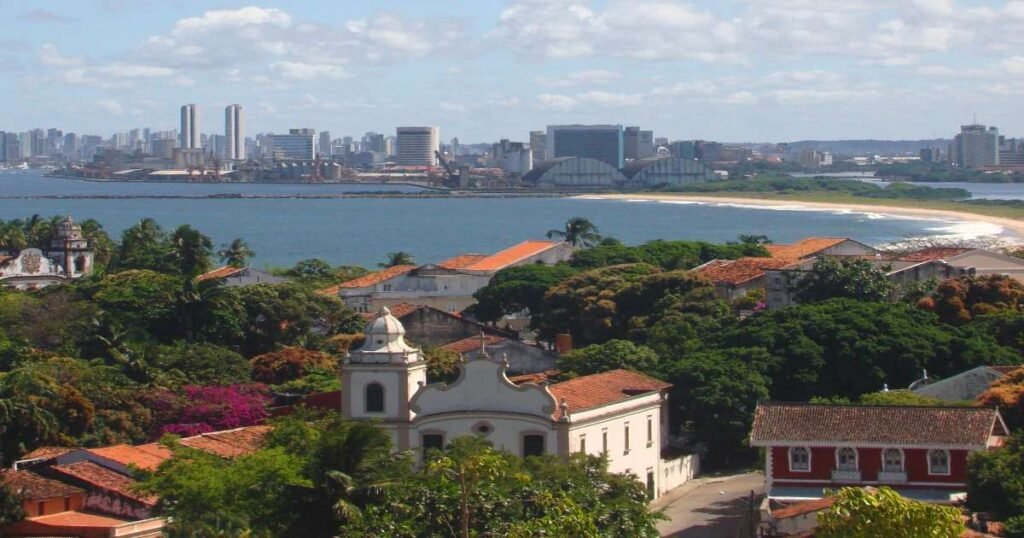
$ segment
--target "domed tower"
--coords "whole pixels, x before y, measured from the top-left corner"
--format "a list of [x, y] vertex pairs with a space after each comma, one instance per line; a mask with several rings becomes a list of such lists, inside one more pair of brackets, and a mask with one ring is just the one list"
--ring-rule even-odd
[[401, 322], [391, 314], [385, 306], [365, 328], [365, 341], [359, 349], [352, 352], [342, 361], [341, 374], [342, 416], [356, 420], [375, 419], [380, 420], [382, 427], [392, 432], [395, 449], [402, 450], [409, 446], [408, 427], [415, 415], [409, 408], [409, 400], [426, 382], [426, 361], [421, 351], [411, 346], [404, 341], [405, 329]]
[[93, 268], [94, 254], [87, 241], [83, 236], [81, 227], [69, 215], [58, 224], [47, 256], [52, 259], [63, 268], [66, 278], [77, 278], [91, 273]]

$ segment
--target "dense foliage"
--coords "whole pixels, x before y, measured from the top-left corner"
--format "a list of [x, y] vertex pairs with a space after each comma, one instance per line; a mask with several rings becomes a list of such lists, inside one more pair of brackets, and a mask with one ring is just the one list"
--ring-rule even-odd
[[911, 500], [904, 497], [886, 486], [874, 491], [862, 488], [851, 487], [842, 489], [834, 493], [835, 499], [830, 509], [818, 513], [818, 526], [814, 534], [823, 538], [872, 538], [876, 537], [909, 538], [958, 538], [965, 529], [959, 510], [955, 507]]
[[996, 519], [1012, 524], [1015, 532], [1006, 536], [1024, 536], [1021, 532], [1024, 521], [1024, 438], [1018, 431], [1001, 450], [974, 453], [970, 457], [968, 464], [967, 503], [972, 510], [992, 513]]
[[816, 260], [812, 269], [791, 283], [794, 293], [794, 298], [801, 303], [811, 303], [836, 298], [846, 298], [864, 301], [886, 301], [896, 292], [896, 286], [887, 276], [888, 268], [877, 266], [866, 260], [860, 259], [839, 259], [831, 257], [822, 257]]
[[897, 178], [901, 180], [915, 182], [976, 182], [1015, 183], [1024, 182], [1024, 174], [1019, 172], [1009, 173], [993, 173], [982, 170], [954, 167], [944, 163], [906, 162], [879, 166], [875, 173], [876, 178]]
[[785, 176], [778, 177], [693, 183], [669, 188], [673, 191], [697, 193], [706, 192], [731, 192], [792, 194], [821, 192], [876, 199], [947, 200], [964, 200], [971, 197], [969, 191], [959, 188], [937, 188], [897, 182], [882, 186], [868, 182], [820, 177], [808, 178], [797, 178]]
[[978, 397], [978, 403], [985, 406], [998, 407], [1004, 420], [1011, 431], [1019, 431], [1024, 425], [1024, 367], [1013, 371], [992, 383], [989, 388]]

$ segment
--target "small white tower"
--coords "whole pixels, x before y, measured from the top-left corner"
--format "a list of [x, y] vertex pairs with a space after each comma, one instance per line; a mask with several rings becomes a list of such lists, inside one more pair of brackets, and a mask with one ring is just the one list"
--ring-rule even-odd
[[352, 352], [343, 360], [341, 370], [341, 412], [344, 417], [359, 420], [375, 419], [381, 421], [381, 426], [391, 432], [396, 450], [405, 450], [409, 445], [409, 425], [414, 417], [409, 405], [410, 400], [420, 387], [426, 384], [426, 361], [421, 351], [408, 345], [404, 340], [405, 330], [401, 323], [385, 306], [365, 328], [365, 343], [357, 350]]
[[78, 278], [92, 272], [94, 259], [94, 252], [90, 247], [88, 241], [83, 235], [81, 226], [74, 222], [70, 215], [58, 224], [47, 256], [64, 269], [65, 278]]

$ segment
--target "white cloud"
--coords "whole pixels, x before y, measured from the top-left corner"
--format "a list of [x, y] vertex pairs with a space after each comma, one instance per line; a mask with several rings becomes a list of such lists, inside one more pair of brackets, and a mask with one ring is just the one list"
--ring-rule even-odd
[[1003, 60], [1001, 63], [1002, 68], [1007, 72], [1013, 74], [1024, 74], [1024, 56], [1013, 56]]
[[287, 13], [278, 9], [249, 6], [233, 10], [210, 10], [197, 17], [191, 17], [179, 20], [175, 25], [172, 33], [177, 37], [186, 37], [192, 34], [201, 34], [216, 31], [224, 31], [256, 26], [267, 25], [282, 27], [288, 27], [291, 23], [291, 16]]
[[85, 61], [81, 58], [63, 54], [55, 44], [47, 43], [40, 46], [39, 59], [42, 64], [47, 66], [62, 67], [67, 67], [80, 65]]
[[539, 85], [550, 87], [568, 87], [580, 85], [595, 85], [606, 84], [618, 79], [622, 76], [616, 72], [604, 69], [593, 69], [572, 72], [564, 75], [551, 77], [547, 76], [539, 76], [535, 77], [534, 82]]
[[111, 99], [104, 99], [98, 101], [95, 103], [97, 108], [106, 113], [114, 115], [123, 115], [124, 110], [120, 103]]
[[559, 111], [566, 111], [574, 109], [578, 104], [576, 100], [569, 96], [557, 94], [539, 94], [537, 99], [542, 108]]
[[270, 64], [270, 68], [276, 71], [282, 76], [286, 78], [300, 80], [325, 79], [339, 79], [346, 78], [350, 76], [341, 66], [328, 64], [316, 64], [287, 61], [281, 61]]

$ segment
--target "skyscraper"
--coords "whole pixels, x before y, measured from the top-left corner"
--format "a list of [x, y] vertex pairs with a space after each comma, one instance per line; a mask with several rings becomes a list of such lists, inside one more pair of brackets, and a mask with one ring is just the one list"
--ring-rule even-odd
[[653, 131], [646, 130], [642, 130], [638, 127], [626, 127], [624, 133], [624, 155], [626, 159], [640, 159], [652, 156], [655, 153]]
[[318, 154], [324, 159], [330, 159], [332, 152], [332, 143], [331, 136], [329, 131], [323, 131], [319, 133], [318, 146]]
[[962, 125], [960, 134], [956, 135], [949, 152], [951, 162], [962, 168], [978, 168], [999, 165], [999, 133], [997, 127], [988, 127], [978, 124]]
[[188, 104], [181, 107], [180, 130], [180, 148], [202, 148], [200, 133], [200, 117], [198, 105], [193, 104]]
[[552, 159], [562, 157], [584, 157], [599, 160], [621, 169], [624, 165], [624, 133], [622, 125], [561, 125], [547, 127], [547, 158]]
[[397, 136], [397, 149], [396, 162], [400, 165], [406, 165], [433, 166], [438, 165], [435, 152], [440, 150], [439, 128], [435, 127], [398, 127], [396, 132]]
[[232, 160], [246, 160], [246, 148], [244, 132], [244, 121], [243, 110], [241, 106], [237, 104], [233, 104], [225, 107], [225, 159]]
[[548, 159], [547, 152], [547, 135], [545, 131], [530, 131], [529, 146], [533, 153], [533, 160], [536, 162], [543, 161]]

